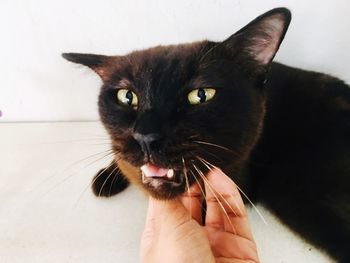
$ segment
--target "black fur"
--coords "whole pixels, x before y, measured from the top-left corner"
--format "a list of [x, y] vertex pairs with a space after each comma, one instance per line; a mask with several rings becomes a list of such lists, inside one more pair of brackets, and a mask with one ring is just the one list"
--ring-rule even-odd
[[92, 188], [94, 194], [99, 197], [109, 197], [118, 193], [124, 190], [129, 185], [129, 181], [123, 176], [118, 168], [113, 164], [111, 164], [108, 168], [102, 169], [99, 171], [93, 179]]
[[[142, 186], [153, 196], [164, 199], [174, 198], [185, 191], [185, 184], [178, 187], [166, 185], [156, 188], [142, 183], [139, 167], [150, 161], [160, 167], [168, 167], [180, 170], [184, 167], [195, 174], [194, 165], [206, 173], [206, 167], [198, 160], [198, 156], [223, 169], [254, 201], [263, 203], [300, 235], [326, 251], [340, 262], [350, 262], [350, 88], [341, 81], [328, 75], [291, 68], [280, 64], [271, 62], [282, 40], [290, 22], [290, 13], [287, 9], [279, 8], [270, 11], [259, 17], [231, 37], [220, 43], [205, 41], [195, 43], [154, 48], [133, 52], [125, 56], [105, 56], [69, 53], [63, 56], [70, 61], [83, 64], [93, 69], [103, 80], [99, 101], [100, 117], [111, 137], [112, 145], [118, 159], [125, 163], [118, 163], [124, 174], [118, 174], [119, 186], [111, 185], [110, 168], [97, 178], [93, 186], [95, 194], [102, 190], [104, 197], [119, 192], [127, 186], [127, 179]], [[190, 105], [187, 101], [187, 95], [193, 88], [214, 87], [217, 91], [214, 99], [199, 105]], [[139, 102], [137, 110], [116, 102], [116, 90], [122, 88], [130, 89], [137, 95]], [[155, 139], [147, 148], [147, 157], [140, 144], [135, 138], [135, 134], [153, 135]], [[222, 146], [204, 145], [197, 142], [203, 141]], [[194, 176], [189, 175], [189, 184], [196, 182]], [[104, 191], [104, 184], [113, 191]]]
[[308, 240], [327, 251], [341, 262], [350, 262], [350, 113], [350, 87], [337, 79], [323, 74], [295, 69], [277, 63], [272, 66], [267, 85], [267, 111], [262, 136], [252, 155], [252, 160], [249, 166], [253, 184], [250, 193], [255, 196], [258, 202], [262, 202], [278, 215], [286, 223]]

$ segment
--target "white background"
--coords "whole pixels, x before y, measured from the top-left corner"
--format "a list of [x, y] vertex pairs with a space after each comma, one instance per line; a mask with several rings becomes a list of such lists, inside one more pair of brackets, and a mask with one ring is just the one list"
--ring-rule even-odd
[[[293, 12], [292, 24], [276, 59], [290, 65], [332, 73], [350, 83], [350, 16], [350, 2], [346, 0], [295, 0], [283, 1], [261, 0], [162, 0], [78, 0], [74, 1], [20, 0], [0, 0], [0, 108], [2, 114], [0, 122], [25, 121], [69, 121], [98, 119], [96, 102], [100, 81], [90, 70], [64, 61], [59, 54], [63, 52], [83, 52], [121, 55], [132, 50], [163, 44], [186, 42], [204, 39], [223, 40], [261, 13], [278, 6], [288, 6]], [[142, 231], [146, 206], [146, 200], [139, 190], [131, 188], [111, 199], [94, 198], [88, 186], [93, 175], [111, 161], [100, 157], [105, 154], [99, 147], [107, 147], [104, 129], [96, 123], [63, 123], [19, 124], [2, 124], [0, 131], [0, 173], [2, 182], [0, 186], [1, 199], [0, 220], [0, 262], [75, 262], [137, 262], [139, 240]], [[275, 220], [263, 208], [259, 208], [269, 223], [265, 226], [254, 211], [250, 217], [262, 262], [327, 262], [331, 262], [328, 258], [322, 259], [312, 246], [302, 242]]]
[[96, 102], [100, 80], [88, 70], [65, 61], [59, 56], [63, 52], [83, 52], [121, 55], [132, 50], [160, 44], [178, 43], [206, 39], [223, 40], [255, 17], [273, 7], [288, 6], [293, 13], [292, 23], [276, 60], [295, 66], [331, 73], [350, 83], [350, 33], [350, 20], [349, 16], [350, 4], [349, 0], [310, 0], [306, 1], [238, 0], [183, 0], [171, 1], [149, 0], [145, 1], [117, 0], [92, 1], [82, 0], [73, 1], [17, 0], [0, 0], [0, 109], [2, 113], [1, 122], [12, 121], [55, 121], [94, 120], [98, 119]]

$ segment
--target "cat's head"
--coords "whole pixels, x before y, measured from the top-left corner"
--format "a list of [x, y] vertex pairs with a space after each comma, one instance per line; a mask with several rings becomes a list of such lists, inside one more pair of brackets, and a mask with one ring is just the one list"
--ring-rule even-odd
[[282, 7], [270, 11], [257, 18], [239, 31], [222, 42], [205, 41], [171, 46], [160, 46], [140, 51], [133, 52], [124, 56], [108, 56], [88, 54], [68, 53], [63, 55], [67, 60], [88, 66], [100, 76], [103, 82], [99, 98], [99, 112], [103, 123], [110, 135], [118, 164], [125, 175], [133, 182], [140, 185], [155, 197], [165, 199], [175, 197], [184, 192], [187, 186], [201, 179], [209, 168], [216, 166], [234, 172], [238, 172], [258, 139], [264, 115], [264, 82], [271, 62], [284, 36], [290, 21], [290, 12]]

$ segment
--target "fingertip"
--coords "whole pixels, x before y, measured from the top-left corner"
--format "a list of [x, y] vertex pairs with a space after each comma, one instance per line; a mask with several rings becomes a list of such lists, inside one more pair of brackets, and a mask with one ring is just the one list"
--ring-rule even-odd
[[237, 186], [231, 178], [227, 175], [220, 169], [218, 168], [213, 168], [207, 175], [207, 179], [210, 184], [215, 186], [215, 190], [220, 191], [218, 192], [224, 191], [226, 191], [233, 192], [231, 191], [238, 192]]
[[210, 177], [225, 177], [229, 178], [228, 177], [221, 169], [216, 167], [217, 168], [212, 168], [208, 173], [207, 177], [209, 178]]
[[188, 196], [182, 196], [180, 200], [181, 200], [182, 204], [185, 208], [186, 209], [188, 214], [189, 214], [189, 218], [191, 218], [198, 222], [200, 224], [202, 224], [202, 206], [201, 197], [194, 196], [190, 196], [186, 195]]

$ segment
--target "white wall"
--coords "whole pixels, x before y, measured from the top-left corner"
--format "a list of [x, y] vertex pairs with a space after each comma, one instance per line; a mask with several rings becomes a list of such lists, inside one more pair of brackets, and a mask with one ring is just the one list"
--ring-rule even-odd
[[350, 19], [349, 15], [350, 5], [349, 0], [303, 0], [276, 1], [270, 0], [179, 0], [175, 1], [147, 0], [104, 0], [97, 1], [79, 0], [75, 1], [15, 0], [0, 0], [0, 109], [2, 113], [1, 121], [32, 121], [93, 120], [98, 119], [96, 101], [100, 80], [87, 69], [66, 62], [59, 55], [63, 52], [85, 52], [109, 54], [124, 54], [129, 51], [159, 44], [177, 43], [204, 39], [221, 40], [227, 37], [258, 15], [273, 7], [284, 6], [291, 8], [293, 15], [292, 25], [276, 59], [295, 66], [329, 72], [350, 82]]

